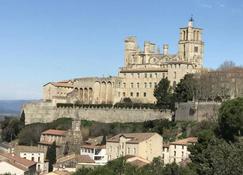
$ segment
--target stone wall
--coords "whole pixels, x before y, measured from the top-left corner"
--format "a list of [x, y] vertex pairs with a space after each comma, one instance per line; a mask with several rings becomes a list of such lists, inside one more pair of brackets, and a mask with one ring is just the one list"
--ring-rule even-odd
[[147, 120], [164, 119], [171, 119], [171, 112], [160, 112], [159, 110], [151, 109], [138, 109], [116, 108], [68, 108], [69, 107], [63, 108], [58, 108], [51, 103], [45, 102], [40, 102], [38, 103], [34, 103], [26, 104], [23, 108], [25, 115], [25, 120], [26, 124], [38, 122], [44, 122], [42, 123], [50, 122], [56, 119], [63, 117], [69, 117], [74, 118], [75, 112], [76, 109], [78, 110], [79, 115], [81, 119], [91, 120], [106, 123], [119, 122], [123, 123], [128, 122], [142, 122]]
[[177, 105], [177, 109], [175, 115], [175, 120], [178, 121], [194, 121], [211, 120], [216, 120], [217, 118], [218, 110], [221, 104], [220, 103], [212, 102], [204, 102], [196, 103], [192, 102], [189, 102], [185, 103], [181, 103]]

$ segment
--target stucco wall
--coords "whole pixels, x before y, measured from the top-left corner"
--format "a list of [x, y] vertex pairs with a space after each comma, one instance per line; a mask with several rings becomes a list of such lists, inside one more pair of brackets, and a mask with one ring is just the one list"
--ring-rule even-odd
[[45, 102], [40, 102], [38, 103], [34, 103], [26, 104], [23, 109], [25, 116], [25, 120], [26, 124], [38, 122], [50, 122], [56, 119], [63, 117], [74, 117], [75, 111], [77, 109], [81, 119], [91, 120], [96, 121], [107, 123], [118, 122], [124, 123], [125, 122], [142, 122], [148, 120], [152, 120], [165, 118], [170, 119], [172, 114], [169, 112], [160, 112], [159, 110], [149, 109], [129, 109], [121, 108], [123, 109], [115, 108], [76, 108], [76, 109], [70, 108], [58, 108], [51, 103]]

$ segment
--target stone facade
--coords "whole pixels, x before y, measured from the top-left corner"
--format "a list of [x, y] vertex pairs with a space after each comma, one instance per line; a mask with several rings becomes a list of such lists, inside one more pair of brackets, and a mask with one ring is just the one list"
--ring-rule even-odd
[[121, 101], [125, 98], [129, 97], [133, 101], [139, 103], [155, 103], [156, 101], [153, 95], [154, 88], [162, 78], [168, 78], [170, 81], [172, 86], [175, 86], [186, 74], [191, 73], [200, 72], [203, 64], [203, 54], [204, 44], [202, 40], [202, 29], [193, 27], [193, 20], [191, 19], [188, 24], [188, 26], [180, 29], [180, 36], [178, 44], [178, 54], [170, 54], [168, 50], [169, 46], [164, 43], [162, 53], [160, 52], [158, 47], [153, 43], [146, 41], [144, 43], [144, 48], [142, 52], [139, 47], [136, 40], [136, 37], [132, 36], [125, 39], [124, 66], [118, 71], [118, 76], [103, 78], [96, 77], [84, 78], [79, 78], [57, 82], [50, 82], [43, 86], [43, 101], [50, 101], [55, 104], [58, 103], [73, 103], [77, 102], [85, 104], [114, 104]]

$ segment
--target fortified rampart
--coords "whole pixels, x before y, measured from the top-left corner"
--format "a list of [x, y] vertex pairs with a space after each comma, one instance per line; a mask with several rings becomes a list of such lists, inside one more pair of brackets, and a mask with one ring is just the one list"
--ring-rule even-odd
[[77, 110], [79, 115], [81, 119], [91, 120], [101, 122], [107, 123], [118, 122], [122, 123], [129, 122], [141, 122], [149, 120], [162, 119], [171, 119], [171, 112], [161, 112], [157, 109], [153, 109], [137, 108], [133, 109], [125, 108], [110, 108], [106, 107], [102, 108], [83, 108], [75, 107], [77, 108], [69, 107], [57, 107], [51, 103], [45, 102], [40, 102], [38, 103], [30, 103], [25, 105], [23, 109], [25, 116], [25, 123], [27, 124], [39, 122], [46, 123], [62, 117], [67, 117], [74, 118], [75, 111]]
[[188, 102], [186, 103], [181, 103], [177, 105], [177, 109], [175, 115], [176, 122], [177, 121], [197, 121], [199, 122], [203, 120], [216, 120], [217, 118], [218, 110], [221, 104], [222, 103], [210, 102], [201, 102], [197, 103], [193, 102]]

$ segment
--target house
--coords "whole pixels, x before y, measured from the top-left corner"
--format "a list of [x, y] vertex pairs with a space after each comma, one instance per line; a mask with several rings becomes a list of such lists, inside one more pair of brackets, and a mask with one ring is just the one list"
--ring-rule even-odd
[[0, 174], [4, 174], [7, 173], [17, 175], [35, 175], [36, 173], [36, 162], [25, 159], [20, 157], [13, 154], [5, 153], [0, 153]]
[[102, 145], [101, 143], [103, 138], [103, 136], [99, 136], [101, 137], [91, 138], [88, 140], [82, 145], [81, 144], [80, 155], [86, 155], [90, 156], [91, 159], [94, 160], [96, 165], [104, 165], [106, 164], [108, 160], [106, 150], [106, 145]]
[[0, 145], [0, 152], [11, 153], [15, 152], [14, 151], [14, 145], [11, 143], [5, 142], [1, 142]]
[[174, 142], [169, 143], [169, 146], [165, 147], [164, 145], [163, 150], [163, 157], [162, 155], [165, 164], [171, 163], [176, 162], [174, 163], [188, 162], [190, 153], [188, 149], [188, 146], [193, 145], [197, 142], [197, 137], [189, 137], [184, 139], [178, 140]]
[[63, 171], [71, 172], [75, 172], [78, 169], [82, 167], [91, 167], [95, 166], [95, 161], [90, 158], [90, 156], [86, 155], [85, 155], [70, 154], [63, 157], [57, 159], [56, 164], [54, 166], [54, 170]]
[[52, 142], [56, 142], [56, 152], [57, 156], [62, 155], [64, 150], [64, 147], [66, 143], [66, 137], [68, 132], [63, 130], [60, 130], [50, 129], [41, 133], [40, 142], [38, 143], [38, 147], [39, 149], [43, 149], [45, 152], [46, 153], [49, 146], [50, 146], [54, 143]]
[[109, 161], [123, 156], [130, 155], [140, 157], [151, 162], [155, 157], [161, 157], [162, 155], [162, 151], [163, 139], [159, 134], [155, 133], [122, 133], [124, 134], [119, 134], [114, 136], [107, 140], [106, 146], [108, 158]]
[[33, 161], [37, 163], [36, 166], [36, 172], [39, 173], [48, 173], [48, 162], [49, 161], [45, 160], [45, 154], [44, 150], [39, 148], [36, 146], [21, 146], [19, 145], [15, 147], [15, 154], [21, 157], [22, 158]]

